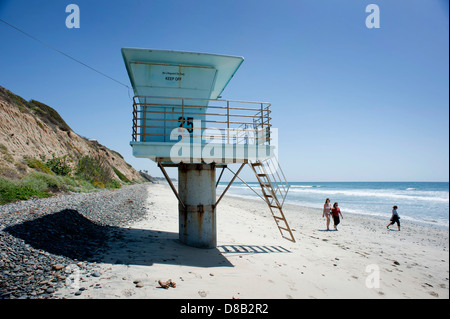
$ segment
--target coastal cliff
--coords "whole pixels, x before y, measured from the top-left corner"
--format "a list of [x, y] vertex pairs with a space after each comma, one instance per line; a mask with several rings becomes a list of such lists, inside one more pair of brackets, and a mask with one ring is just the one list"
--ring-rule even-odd
[[[123, 184], [139, 183], [146, 181], [131, 165], [127, 163], [119, 153], [102, 145], [95, 140], [85, 138], [74, 132], [54, 108], [34, 100], [27, 101], [19, 96], [0, 86], [0, 179], [19, 183], [25, 179], [31, 174], [47, 174], [54, 178], [58, 177], [60, 182], [69, 182], [74, 190], [84, 191], [75, 187], [80, 179], [90, 181], [92, 188], [118, 188]], [[60, 179], [62, 174], [66, 179]]]

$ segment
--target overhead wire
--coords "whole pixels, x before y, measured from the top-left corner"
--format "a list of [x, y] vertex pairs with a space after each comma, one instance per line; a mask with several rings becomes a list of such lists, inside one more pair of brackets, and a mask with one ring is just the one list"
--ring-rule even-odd
[[128, 88], [128, 94], [129, 96], [129, 91], [131, 88], [127, 85], [98, 70], [81, 61], [62, 51], [58, 49], [39, 39], [23, 30], [15, 26], [0, 18], [0, 21], [14, 29], [20, 32], [28, 37], [53, 50], [80, 64], [101, 75], [112, 80], [113, 81], [127, 88]]

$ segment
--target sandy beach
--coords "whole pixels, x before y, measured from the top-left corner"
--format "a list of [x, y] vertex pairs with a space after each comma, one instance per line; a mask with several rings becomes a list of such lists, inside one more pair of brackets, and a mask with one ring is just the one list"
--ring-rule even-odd
[[[372, 299], [409, 298], [449, 299], [449, 229], [403, 222], [401, 232], [394, 226], [386, 230], [388, 220], [345, 213], [345, 207], [341, 207], [343, 217], [338, 231], [327, 231], [321, 210], [289, 205], [285, 205], [284, 211], [296, 239], [296, 243], [289, 242], [281, 237], [267, 206], [262, 200], [249, 200], [226, 195], [217, 208], [217, 235], [218, 247], [214, 249], [199, 249], [186, 246], [178, 243], [178, 202], [166, 184], [148, 184], [147, 214], [144, 219], [116, 231], [107, 252], [99, 257], [100, 276], [80, 277], [80, 283], [85, 289], [81, 295], [73, 294], [80, 288], [73, 283], [58, 291], [61, 298], [166, 298], [196, 299], [207, 298], [239, 299], [257, 298], [279, 299], [316, 298], [368, 298]], [[162, 289], [158, 283], [170, 279], [177, 284], [175, 288]]]

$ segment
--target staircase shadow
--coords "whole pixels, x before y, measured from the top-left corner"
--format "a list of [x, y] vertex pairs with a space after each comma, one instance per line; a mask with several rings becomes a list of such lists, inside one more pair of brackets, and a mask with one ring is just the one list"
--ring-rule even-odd
[[281, 246], [271, 246], [263, 245], [265, 246], [257, 245], [221, 245], [217, 247], [220, 252], [224, 254], [243, 253], [257, 254], [264, 253], [291, 253], [291, 251]]

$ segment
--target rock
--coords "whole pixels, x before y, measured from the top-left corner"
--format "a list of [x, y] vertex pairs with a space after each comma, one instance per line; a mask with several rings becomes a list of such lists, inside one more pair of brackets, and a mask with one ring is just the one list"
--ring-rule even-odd
[[66, 266], [59, 264], [55, 264], [51, 266], [53, 266], [53, 269], [58, 270], [60, 270], [64, 268]]
[[141, 288], [145, 286], [144, 285], [142, 282], [138, 282], [136, 285], [137, 288]]
[[[0, 239], [0, 299], [19, 298], [23, 296], [34, 299], [59, 298], [55, 294], [58, 288], [73, 285], [74, 275], [79, 275], [80, 284], [87, 276], [98, 277], [103, 275], [92, 257], [106, 249], [112, 227], [124, 226], [133, 221], [142, 218], [147, 212], [145, 204], [146, 200], [146, 184], [124, 186], [118, 190], [111, 191], [107, 190], [94, 193], [80, 193], [54, 196], [49, 198], [20, 201], [0, 206], [0, 218], [1, 222]], [[134, 209], [129, 205], [122, 205], [128, 199], [133, 200]], [[82, 291], [78, 291], [76, 295], [80, 295]]]

